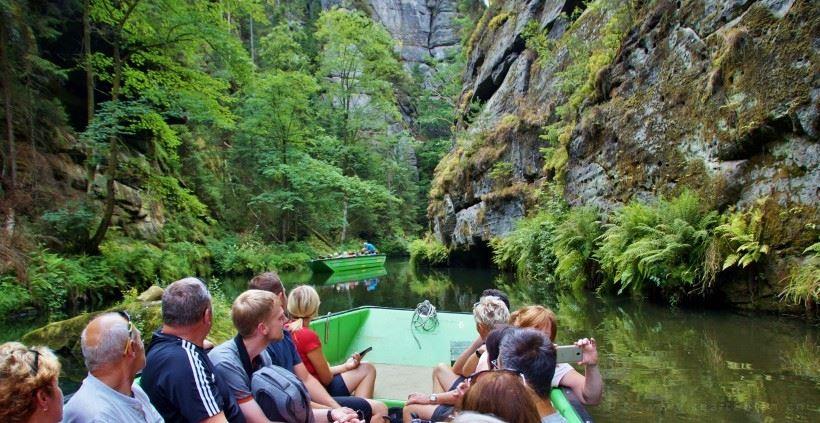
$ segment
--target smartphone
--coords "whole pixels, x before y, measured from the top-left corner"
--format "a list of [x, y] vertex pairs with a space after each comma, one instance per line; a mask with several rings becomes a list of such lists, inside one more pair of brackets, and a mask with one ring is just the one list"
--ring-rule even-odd
[[576, 363], [581, 360], [582, 354], [580, 347], [573, 345], [567, 345], [565, 346], [558, 346], [556, 349], [556, 363]]
[[372, 347], [369, 347], [359, 353], [360, 357], [363, 358], [366, 354], [372, 350]]

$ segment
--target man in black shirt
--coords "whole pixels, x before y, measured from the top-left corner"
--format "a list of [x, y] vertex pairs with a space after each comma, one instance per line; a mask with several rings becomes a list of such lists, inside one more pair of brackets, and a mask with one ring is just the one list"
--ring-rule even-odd
[[186, 278], [168, 285], [162, 297], [163, 326], [160, 331], [155, 332], [147, 353], [146, 364], [141, 377], [141, 386], [166, 422], [245, 422], [244, 417], [226, 383], [215, 374], [213, 366], [202, 346], [212, 326], [212, 317], [211, 297], [204, 283], [196, 278]]

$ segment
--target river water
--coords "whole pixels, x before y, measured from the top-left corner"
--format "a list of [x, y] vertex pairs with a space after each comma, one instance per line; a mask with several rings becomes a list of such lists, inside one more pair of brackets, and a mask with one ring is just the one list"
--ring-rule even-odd
[[[353, 282], [312, 280], [309, 273], [282, 274], [287, 288], [303, 283], [313, 283], [322, 298], [320, 313], [335, 312], [363, 305], [374, 305], [412, 308], [427, 298], [441, 311], [469, 311], [484, 288], [497, 287], [507, 291], [514, 307], [530, 304], [543, 304], [556, 311], [559, 321], [557, 343], [566, 344], [582, 337], [595, 337], [599, 350], [599, 365], [605, 381], [604, 401], [587, 409], [598, 422], [647, 421], [820, 421], [820, 328], [795, 320], [767, 315], [744, 315], [723, 311], [680, 309], [654, 305], [628, 298], [597, 297], [591, 294], [555, 295], [538, 283], [515, 283], [510, 276], [487, 270], [463, 269], [430, 270], [415, 269], [406, 261], [391, 260], [386, 264], [387, 274]], [[245, 279], [224, 281], [223, 286], [231, 297], [246, 287]]]

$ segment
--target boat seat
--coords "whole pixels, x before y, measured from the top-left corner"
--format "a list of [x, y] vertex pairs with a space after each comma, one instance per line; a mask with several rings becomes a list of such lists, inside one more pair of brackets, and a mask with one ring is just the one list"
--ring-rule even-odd
[[380, 398], [400, 400], [404, 401], [410, 393], [417, 392], [430, 393], [432, 388], [432, 368], [425, 366], [413, 366], [373, 363], [376, 368], [377, 372], [376, 382], [374, 392], [374, 398]]
[[450, 361], [451, 367], [457, 359], [461, 353], [471, 346], [472, 341], [450, 341]]

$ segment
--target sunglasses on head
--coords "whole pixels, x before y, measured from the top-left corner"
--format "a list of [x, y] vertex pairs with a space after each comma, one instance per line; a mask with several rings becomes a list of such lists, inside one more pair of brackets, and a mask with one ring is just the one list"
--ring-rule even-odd
[[123, 355], [127, 355], [130, 351], [130, 348], [132, 343], [134, 327], [130, 316], [125, 310], [120, 310], [115, 312], [122, 317], [127, 321], [128, 327], [128, 337], [124, 349]]
[[34, 349], [28, 349], [28, 351], [33, 353], [34, 355], [34, 359], [32, 367], [31, 365], [32, 373], [32, 374], [36, 376], [39, 371], [39, 362], [40, 352]]

